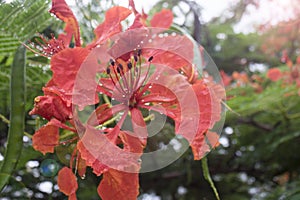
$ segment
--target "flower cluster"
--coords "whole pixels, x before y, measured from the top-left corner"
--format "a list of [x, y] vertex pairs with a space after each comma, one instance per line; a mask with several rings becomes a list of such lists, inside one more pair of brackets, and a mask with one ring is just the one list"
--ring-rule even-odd
[[[286, 51], [283, 51], [281, 61], [287, 65], [288, 69], [289, 70], [283, 71], [282, 71], [278, 68], [272, 68], [268, 70], [267, 75], [267, 76], [270, 80], [274, 82], [282, 80], [280, 81], [282, 81], [284, 85], [288, 85], [295, 84], [299, 89], [300, 87], [300, 56], [297, 57], [296, 63], [293, 63], [293, 62], [289, 57]], [[300, 88], [298, 91], [298, 95], [300, 95]]]
[[[98, 188], [98, 194], [103, 200], [124, 199], [136, 199], [139, 193], [139, 183], [138, 174], [141, 169], [141, 157], [146, 146], [149, 133], [147, 126], [148, 112], [154, 111], [166, 116], [174, 122], [175, 128], [175, 134], [180, 135], [186, 140], [192, 149], [195, 159], [199, 160], [212, 148], [218, 145], [218, 135], [210, 130], [221, 119], [222, 109], [222, 100], [225, 96], [225, 92], [222, 86], [214, 82], [205, 72], [201, 75], [195, 66], [194, 60], [195, 48], [200, 57], [203, 49], [196, 47], [192, 41], [186, 36], [177, 34], [170, 34], [166, 31], [171, 26], [173, 18], [172, 12], [168, 10], [163, 10], [155, 15], [150, 21], [145, 13], [139, 13], [135, 8], [133, 0], [129, 0], [129, 8], [118, 6], [113, 7], [106, 12], [105, 19], [94, 31], [96, 39], [91, 43], [83, 47], [81, 43], [78, 23], [73, 13], [64, 0], [53, 0], [50, 12], [66, 23], [65, 33], [44, 42], [41, 55], [51, 57], [51, 70], [53, 74], [52, 78], [43, 89], [44, 95], [34, 98], [35, 105], [30, 114], [39, 115], [49, 121], [33, 135], [33, 147], [44, 154], [53, 153], [58, 145], [74, 143], [69, 166], [61, 169], [58, 174], [58, 185], [60, 190], [71, 199], [76, 199], [76, 191], [78, 187], [75, 175], [84, 176], [87, 167], [91, 167], [96, 175], [103, 176]], [[136, 17], [133, 24], [124, 31], [120, 23], [132, 14]], [[91, 107], [95, 108], [83, 118], [81, 113], [86, 113]], [[75, 48], [68, 47], [73, 38], [75, 42]], [[123, 128], [129, 124], [129, 128]]]

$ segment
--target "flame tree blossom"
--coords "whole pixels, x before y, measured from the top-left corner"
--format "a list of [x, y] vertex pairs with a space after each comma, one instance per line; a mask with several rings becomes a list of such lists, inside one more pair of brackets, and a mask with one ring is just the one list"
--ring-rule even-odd
[[[128, 1], [131, 9], [119, 6], [115, 6], [106, 12], [105, 19], [94, 31], [95, 35], [94, 41], [84, 47], [82, 45], [78, 23], [73, 13], [64, 0], [53, 0], [50, 12], [66, 23], [65, 33], [60, 34], [57, 38], [53, 37], [48, 41], [44, 38], [40, 45], [41, 55], [51, 57], [51, 70], [53, 74], [52, 79], [43, 87], [44, 95], [34, 98], [35, 106], [29, 114], [37, 114], [49, 121], [46, 125], [37, 130], [33, 137], [33, 147], [44, 154], [54, 152], [57, 145], [75, 143], [69, 166], [62, 168], [58, 174], [58, 183], [60, 190], [71, 199], [76, 199], [76, 191], [78, 187], [76, 180], [76, 172], [80, 176], [84, 176], [86, 167], [91, 167], [96, 175], [103, 176], [98, 188], [98, 194], [103, 199], [136, 199], [139, 193], [138, 173], [142, 171], [147, 140], [152, 134], [149, 128], [149, 123], [152, 119], [151, 112], [156, 112], [174, 122], [175, 130], [175, 135], [180, 136], [192, 149], [195, 160], [199, 160], [212, 148], [218, 145], [218, 134], [212, 130], [216, 123], [222, 119], [222, 100], [225, 96], [224, 89], [204, 70], [198, 70], [207, 65], [204, 54], [204, 50], [193, 42], [190, 38], [184, 35], [167, 31], [174, 19], [170, 10], [163, 10], [156, 14], [148, 23], [148, 17], [144, 12], [140, 14], [135, 8], [133, 0]], [[136, 16], [132, 25], [124, 32], [120, 23], [132, 13]], [[75, 47], [70, 49], [69, 44], [74, 39]], [[68, 139], [65, 140], [64, 132], [68, 132]], [[146, 27], [149, 23], [153, 27]]]

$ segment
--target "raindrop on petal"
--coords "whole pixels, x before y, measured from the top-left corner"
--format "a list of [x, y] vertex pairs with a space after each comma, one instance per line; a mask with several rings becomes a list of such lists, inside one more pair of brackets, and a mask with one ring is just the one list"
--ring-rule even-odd
[[87, 177], [86, 176], [84, 173], [80, 178], [83, 180]]

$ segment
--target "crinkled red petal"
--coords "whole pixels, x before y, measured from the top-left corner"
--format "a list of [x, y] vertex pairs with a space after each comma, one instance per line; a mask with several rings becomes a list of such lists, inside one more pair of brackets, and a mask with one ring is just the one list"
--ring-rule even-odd
[[190, 144], [193, 151], [195, 161], [201, 159], [203, 155], [206, 151], [204, 146], [202, 145], [205, 145], [204, 138], [207, 131], [214, 126], [215, 123], [220, 120], [221, 116], [221, 100], [223, 99], [219, 99], [224, 96], [222, 95], [217, 96], [216, 92], [220, 92], [220, 91], [219, 87], [215, 86], [215, 91], [213, 88], [209, 88], [206, 84], [201, 81], [200, 81], [193, 85], [194, 90], [198, 100], [198, 105], [200, 110], [199, 127], [198, 127], [196, 135], [191, 144]]
[[94, 31], [96, 38], [97, 39], [96, 44], [100, 44], [111, 36], [122, 31], [121, 22], [122, 21], [128, 17], [131, 13], [131, 10], [128, 9], [124, 7], [119, 6], [115, 6], [107, 11], [105, 17], [105, 21], [97, 27]]
[[54, 152], [54, 148], [59, 144], [59, 127], [54, 123], [53, 122], [54, 120], [49, 121], [46, 125], [42, 127], [37, 131], [35, 133], [32, 138], [32, 144], [34, 149], [43, 153], [44, 154], [48, 153], [52, 153]]
[[164, 9], [158, 13], [155, 14], [150, 22], [151, 26], [153, 27], [160, 28], [164, 28], [168, 29], [172, 25], [173, 19], [173, 15], [172, 11], [167, 9]]
[[77, 178], [76, 177], [73, 173], [71, 169], [67, 167], [63, 167], [59, 172], [58, 175], [57, 183], [60, 191], [64, 193], [65, 195], [69, 196], [69, 200], [72, 199], [76, 199], [76, 192], [78, 188]]
[[[182, 67], [194, 64], [194, 44], [186, 36], [176, 35], [169, 35], [161, 37], [157, 36], [149, 43], [144, 44], [146, 49], [143, 51], [143, 55], [154, 56], [153, 63], [158, 63], [170, 67], [179, 71]], [[161, 29], [157, 29], [158, 32]]]
[[32, 115], [35, 114], [39, 115], [48, 120], [52, 120], [50, 119], [55, 118], [60, 121], [64, 122], [72, 118], [72, 108], [69, 106], [67, 106], [66, 102], [62, 100], [59, 96], [51, 96], [47, 95], [45, 96], [40, 96], [35, 98], [35, 102], [34, 109], [28, 114]]
[[138, 172], [140, 168], [140, 163], [138, 162], [140, 155], [138, 154], [134, 154], [119, 147], [108, 137], [109, 133], [105, 134], [104, 133], [89, 126], [88, 126], [84, 135], [78, 143], [77, 147], [81, 154], [82, 158], [86, 160], [86, 164], [92, 167], [95, 174], [100, 175], [108, 169], [111, 168], [128, 171]]
[[199, 160], [203, 158], [206, 154], [207, 153], [213, 148], [217, 147], [219, 144], [219, 136], [216, 132], [212, 132], [208, 131], [209, 132], [205, 133], [205, 139], [204, 137], [200, 144], [198, 145], [194, 145], [190, 147], [192, 147], [192, 151], [194, 155], [194, 159], [197, 160]]
[[97, 189], [99, 196], [104, 200], [136, 200], [139, 193], [139, 177], [138, 173], [128, 173], [111, 169], [110, 170], [106, 172], [103, 174], [103, 178]]
[[[51, 60], [51, 69], [53, 72], [53, 78], [52, 83], [54, 84], [61, 89], [67, 92], [72, 92], [77, 73], [81, 66], [81, 65], [86, 58], [90, 51], [84, 48], [77, 47], [75, 48], [69, 48], [62, 51], [61, 51], [53, 56]], [[86, 85], [87, 88], [90, 85]]]
[[72, 11], [64, 0], [52, 0], [52, 7], [50, 11], [48, 12], [52, 13], [57, 17], [66, 23], [66, 27], [67, 35], [69, 34], [68, 32], [71, 31], [73, 32], [70, 32], [74, 35], [75, 41], [75, 45], [79, 47], [80, 46], [81, 46], [80, 38], [80, 34], [79, 27], [78, 23]]

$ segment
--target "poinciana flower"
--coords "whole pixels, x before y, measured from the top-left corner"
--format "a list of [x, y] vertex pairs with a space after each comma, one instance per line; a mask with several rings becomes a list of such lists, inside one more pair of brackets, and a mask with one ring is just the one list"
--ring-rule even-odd
[[[218, 137], [216, 133], [209, 131], [221, 117], [221, 102], [224, 97], [224, 89], [208, 77], [200, 76], [194, 63], [195, 51], [201, 55], [201, 50], [187, 36], [168, 34], [166, 30], [171, 25], [173, 17], [170, 11], [164, 10], [153, 17], [150, 23], [154, 28], [146, 28], [147, 15], [138, 13], [132, 0], [128, 1], [136, 17], [131, 27], [127, 31], [122, 31], [121, 22], [131, 14], [131, 10], [117, 5], [106, 12], [105, 21], [95, 29], [95, 40], [85, 47], [81, 47], [78, 23], [72, 12], [64, 0], [53, 0], [51, 12], [66, 23], [65, 33], [57, 38], [52, 38], [48, 43], [61, 45], [61, 47], [46, 44], [43, 55], [51, 56], [51, 69], [54, 75], [43, 90], [45, 95], [35, 99], [35, 107], [30, 113], [39, 115], [50, 121], [46, 125], [37, 131], [33, 137], [33, 147], [43, 153], [54, 152], [54, 147], [63, 143], [76, 143], [70, 162], [69, 168], [65, 167], [58, 173], [58, 184], [61, 191], [72, 199], [76, 199], [77, 182], [72, 168], [77, 168], [80, 176], [84, 175], [86, 166], [92, 167], [95, 174], [104, 176], [97, 190], [102, 199], [135, 199], [139, 193], [139, 187], [138, 174], [141, 169], [141, 157], [146, 146], [149, 134], [147, 128], [147, 111], [155, 111], [166, 116], [175, 123], [175, 133], [184, 137], [192, 148], [195, 159], [201, 159], [210, 148], [216, 146]], [[67, 130], [72, 133], [69, 140], [59, 141], [59, 129]], [[80, 113], [94, 105], [95, 110], [84, 120], [80, 118]], [[75, 41], [75, 48], [69, 48], [69, 44], [73, 36]], [[167, 19], [162, 22], [161, 18]]]

